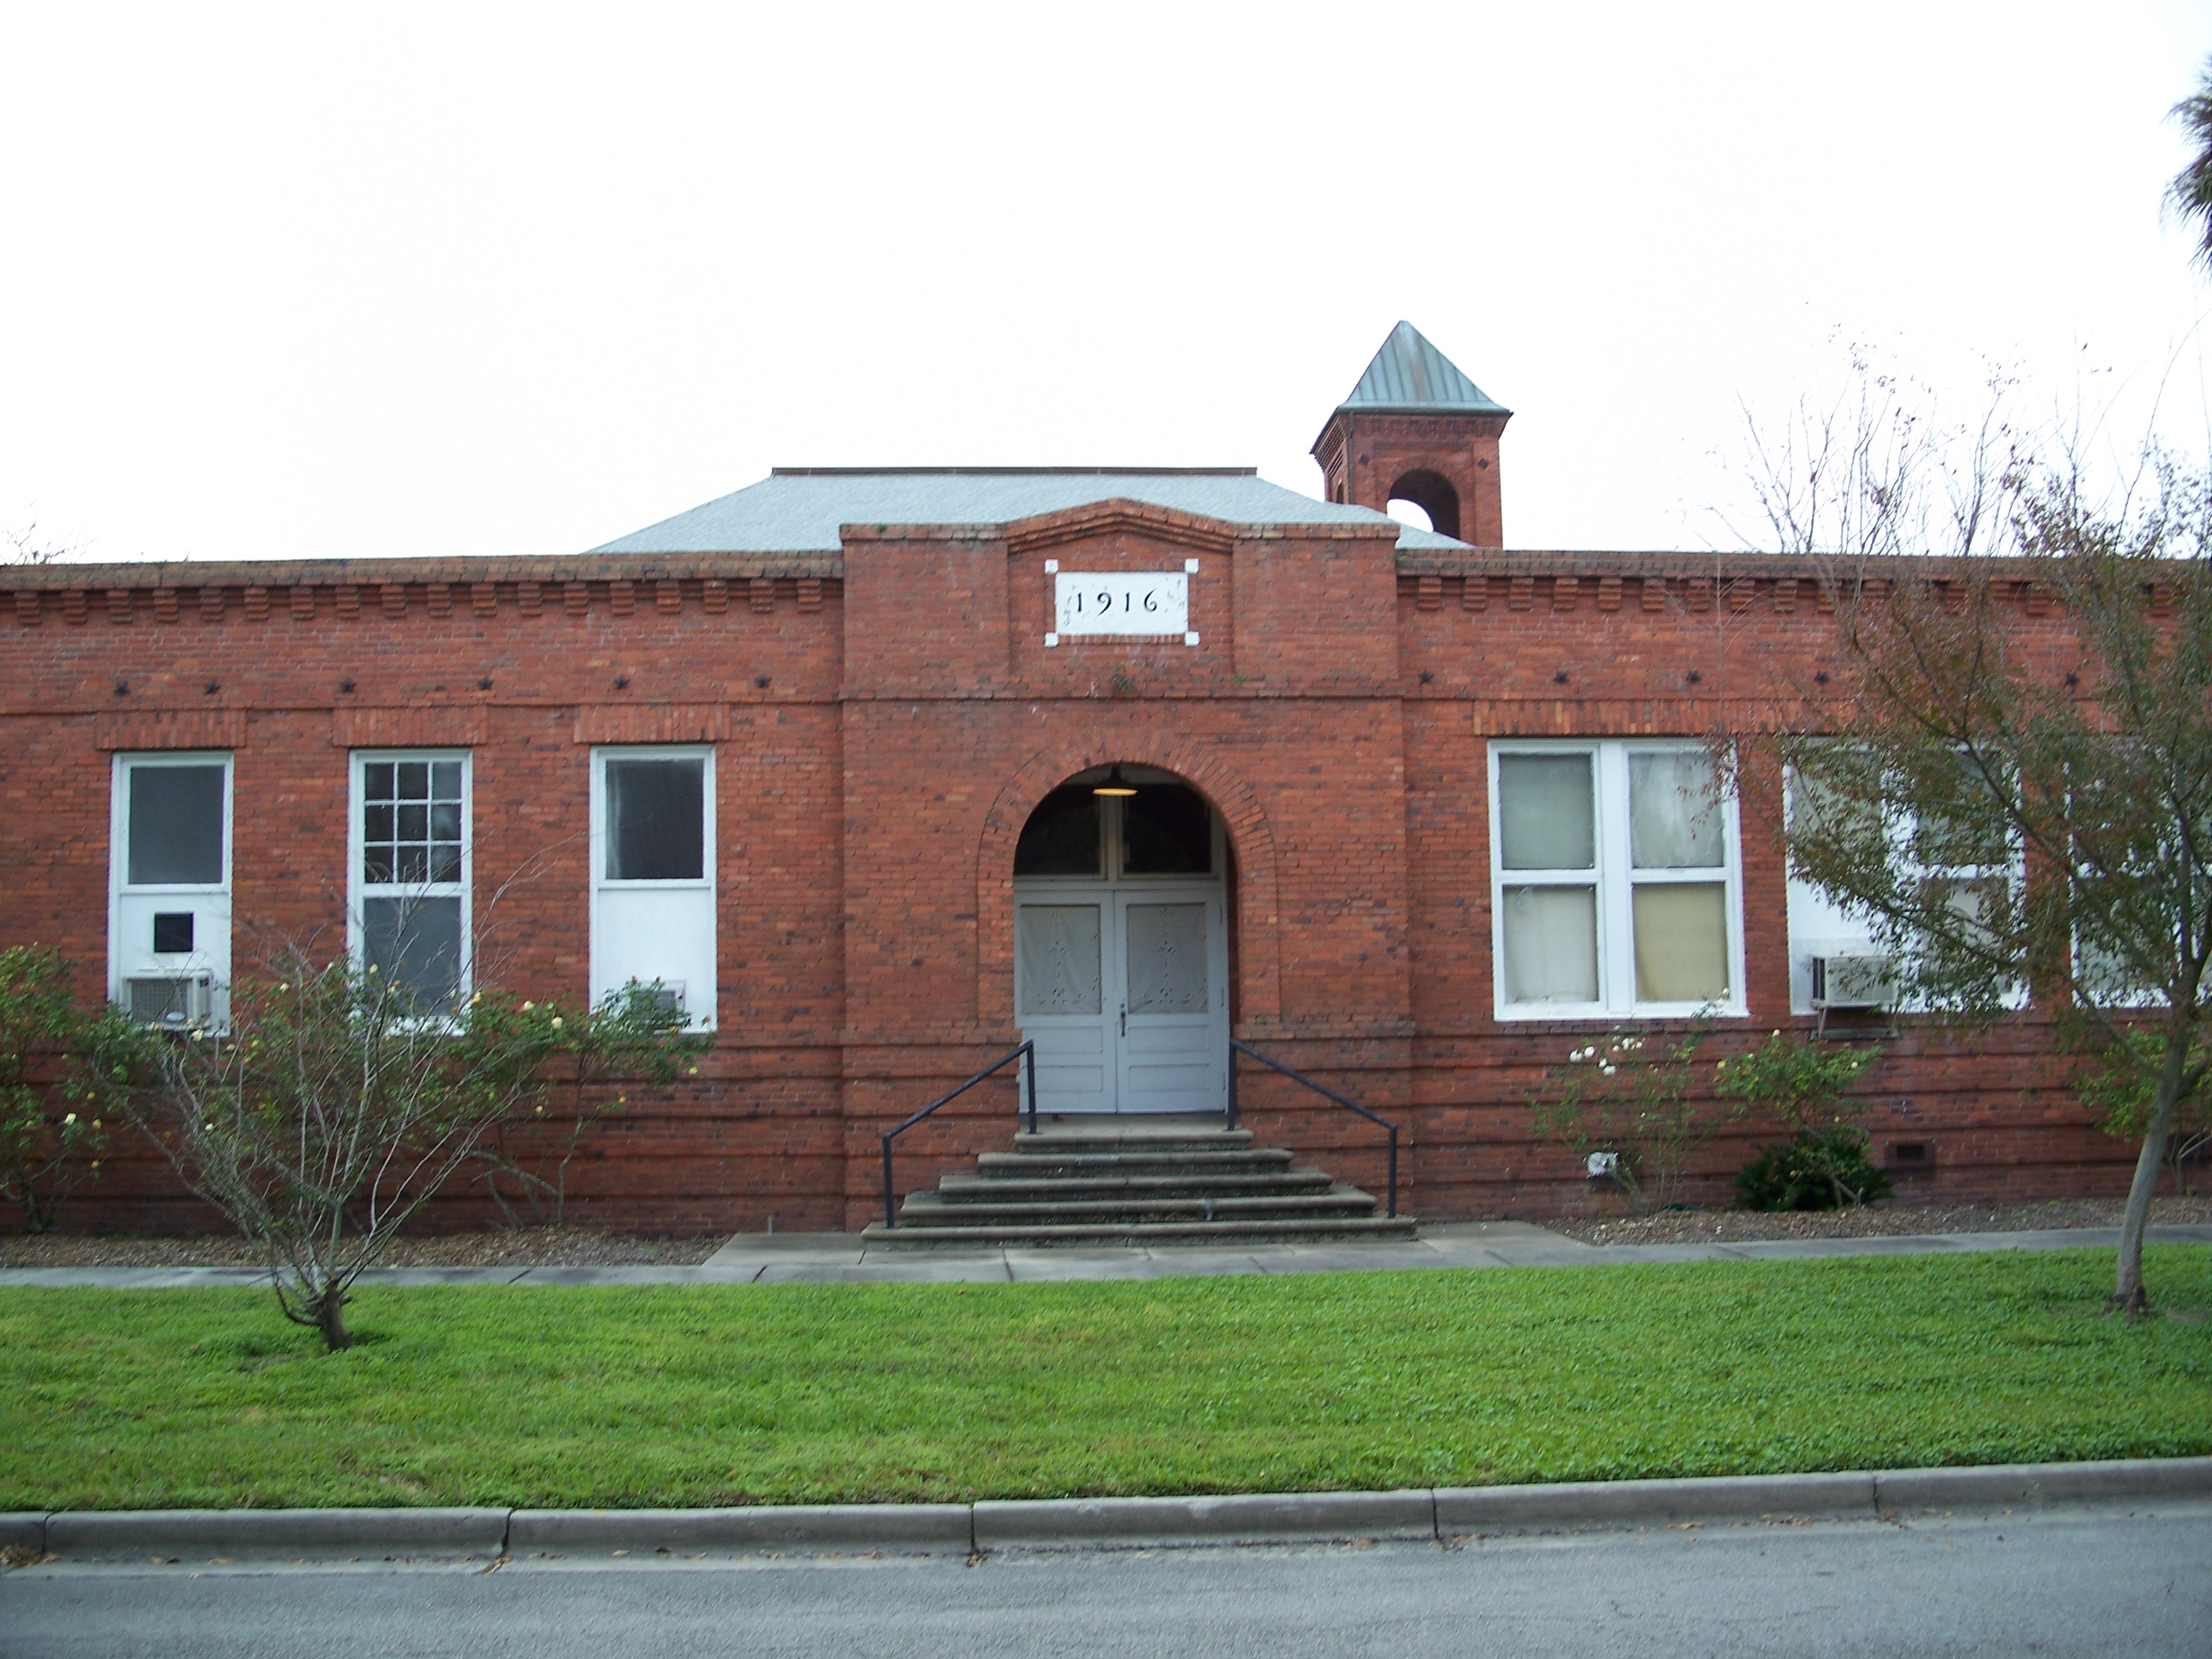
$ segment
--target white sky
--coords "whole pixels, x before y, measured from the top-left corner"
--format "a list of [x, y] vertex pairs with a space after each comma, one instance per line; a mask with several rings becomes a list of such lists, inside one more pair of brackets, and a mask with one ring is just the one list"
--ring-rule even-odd
[[0, 525], [110, 559], [568, 552], [588, 547], [795, 464], [1240, 464], [1316, 494], [1307, 446], [1396, 319], [1407, 317], [1516, 417], [1504, 441], [1507, 540], [1517, 546], [1701, 545], [1741, 432], [1738, 398], [1777, 416], [1803, 390], [1836, 386], [1846, 343], [1862, 340], [1967, 403], [1984, 356], [2013, 364], [2046, 401], [2086, 397], [2204, 444], [2207, 285], [2158, 203], [2185, 150], [2166, 114], [2212, 48], [2212, 7], [2161, 1], [1682, 4], [896, 6], [122, 7], [0, 0]]

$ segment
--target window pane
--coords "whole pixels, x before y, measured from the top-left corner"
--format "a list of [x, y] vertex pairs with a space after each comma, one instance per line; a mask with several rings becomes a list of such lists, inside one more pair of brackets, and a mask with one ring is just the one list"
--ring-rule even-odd
[[460, 900], [455, 896], [427, 898], [368, 898], [362, 904], [363, 942], [367, 963], [424, 1005], [436, 1006], [450, 1004], [458, 994], [460, 953]]
[[1936, 868], [2001, 865], [2008, 861], [2008, 828], [1999, 799], [1970, 758], [1960, 755], [1950, 772], [1929, 781], [1921, 798], [1929, 807], [1917, 823], [1913, 838], [1914, 856], [1921, 864]]
[[[1794, 769], [1790, 779], [1790, 828], [1793, 835], [1816, 836], [1851, 843], [1860, 843], [1880, 834], [1881, 817], [1880, 804], [1869, 795], [1839, 784], [1838, 780]], [[1847, 770], [1842, 776], [1857, 782]]]
[[460, 763], [457, 761], [444, 761], [432, 763], [432, 793], [434, 799], [443, 801], [458, 802], [460, 798]]
[[133, 766], [127, 771], [127, 882], [131, 884], [215, 884], [222, 880], [222, 818], [223, 767], [214, 765]]
[[365, 797], [370, 800], [389, 801], [394, 795], [395, 767], [393, 763], [365, 763], [363, 771]]
[[1131, 874], [1207, 873], [1211, 868], [1212, 839], [1209, 813], [1205, 800], [1185, 785], [1139, 785], [1137, 795], [1123, 801], [1124, 871]]
[[605, 762], [607, 878], [611, 880], [698, 880], [704, 877], [704, 759], [686, 758], [670, 760], [611, 759]]
[[1598, 1000], [1595, 892], [1589, 887], [1522, 887], [1506, 888], [1504, 896], [1504, 921], [1505, 1000], [1510, 1003], [1593, 1003]]
[[1096, 905], [1023, 905], [1018, 908], [1018, 950], [1019, 959], [1018, 1010], [1021, 1015], [1097, 1015], [1103, 1009], [1100, 907]]
[[1633, 921], [1638, 1000], [1647, 1002], [1702, 1002], [1725, 999], [1729, 993], [1725, 885], [1719, 884], [1643, 884], [1634, 889]]
[[1592, 760], [1587, 753], [1559, 756], [1509, 755], [1499, 757], [1500, 857], [1505, 869], [1588, 869], [1595, 866]]
[[1017, 876], [1100, 876], [1100, 817], [1097, 799], [1085, 786], [1055, 788], [1033, 811], [1024, 828], [1016, 849], [1014, 872]]
[[1711, 757], [1699, 751], [1630, 753], [1632, 862], [1641, 869], [1710, 868], [1721, 866], [1724, 855], [1717, 785]]
[[397, 778], [397, 791], [398, 797], [404, 799], [420, 800], [428, 799], [428, 763], [398, 763], [395, 768]]
[[1126, 974], [1130, 1014], [1203, 1013], [1208, 1010], [1206, 908], [1204, 902], [1132, 905], [1126, 913]]

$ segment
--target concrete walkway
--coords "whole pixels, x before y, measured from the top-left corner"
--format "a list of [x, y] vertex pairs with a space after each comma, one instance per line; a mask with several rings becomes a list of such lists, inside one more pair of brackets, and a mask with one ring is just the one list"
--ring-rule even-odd
[[[1528, 1222], [1487, 1222], [1430, 1224], [1412, 1242], [1264, 1246], [1227, 1249], [1193, 1247], [1039, 1249], [989, 1247], [904, 1249], [868, 1246], [858, 1234], [738, 1235], [703, 1264], [586, 1267], [400, 1267], [372, 1270], [362, 1282], [390, 1285], [475, 1284], [576, 1285], [1009, 1282], [1152, 1279], [1188, 1276], [1816, 1258], [2117, 1247], [2117, 1228], [1632, 1246], [1590, 1246]], [[99, 1286], [136, 1289], [264, 1283], [262, 1270], [245, 1267], [0, 1267], [0, 1285]], [[2212, 1244], [2212, 1224], [2150, 1227], [2148, 1242]]]

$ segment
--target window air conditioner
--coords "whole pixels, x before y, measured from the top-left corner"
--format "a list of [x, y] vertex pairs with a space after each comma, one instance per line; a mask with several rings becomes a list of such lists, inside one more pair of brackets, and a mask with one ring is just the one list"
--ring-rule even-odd
[[210, 1020], [212, 1012], [212, 977], [204, 975], [185, 976], [172, 975], [129, 977], [123, 983], [125, 1009], [133, 1019], [157, 1027], [178, 1028]]
[[1889, 957], [1880, 955], [1856, 954], [1813, 957], [1811, 1006], [1816, 1010], [1881, 1010], [1891, 1006], [1897, 993]]

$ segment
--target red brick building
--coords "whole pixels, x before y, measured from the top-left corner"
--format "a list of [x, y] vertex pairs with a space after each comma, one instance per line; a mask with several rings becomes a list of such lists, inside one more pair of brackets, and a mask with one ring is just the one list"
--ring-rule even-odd
[[[1046, 1111], [1220, 1110], [1231, 1031], [1401, 1122], [1407, 1207], [1427, 1218], [1554, 1212], [1590, 1202], [1589, 1178], [1565, 1152], [1529, 1139], [1525, 1102], [1543, 1066], [1613, 1025], [1680, 1019], [1711, 1001], [1731, 1033], [1810, 1024], [1813, 957], [1850, 947], [1849, 927], [1790, 883], [1765, 802], [1692, 812], [1699, 738], [1776, 662], [1802, 665], [1832, 648], [1816, 571], [1773, 556], [1511, 550], [1504, 544], [1500, 440], [1510, 415], [1402, 324], [1316, 441], [1325, 501], [1266, 483], [1249, 471], [793, 470], [580, 556], [24, 568], [0, 571], [0, 941], [56, 943], [82, 963], [83, 988], [162, 1012], [215, 1011], [252, 928], [352, 944], [431, 982], [489, 982], [580, 1001], [632, 978], [661, 981], [718, 1040], [697, 1081], [605, 1124], [578, 1186], [586, 1214], [645, 1230], [855, 1226], [874, 1212], [879, 1131], [1024, 1037], [1036, 1039]], [[2128, 1161], [2035, 1064], [2043, 1030], [2033, 1014], [1967, 1050], [1908, 1033], [1869, 1075], [1875, 1145], [1910, 1192], [1961, 1198], [2121, 1189]], [[1239, 1098], [1266, 1135], [1373, 1188], [1382, 1172], [1370, 1127], [1273, 1079], [1243, 1076]], [[182, 1225], [185, 1203], [156, 1163], [125, 1152], [75, 1210], [80, 1222]], [[902, 1185], [1004, 1139], [1010, 1088], [980, 1090], [917, 1135]], [[1703, 1193], [1719, 1200], [1758, 1133], [1711, 1148]], [[1380, 509], [1413, 500], [1437, 528], [1409, 531]]]

